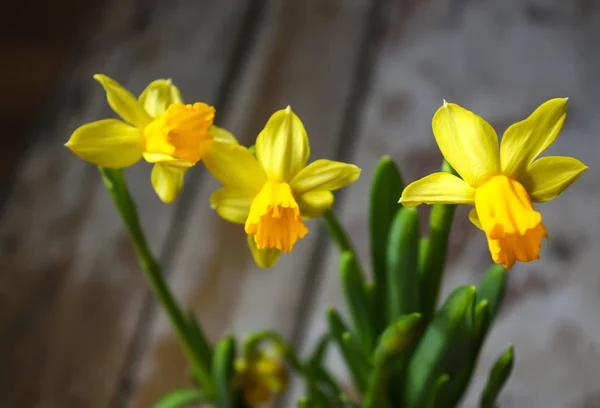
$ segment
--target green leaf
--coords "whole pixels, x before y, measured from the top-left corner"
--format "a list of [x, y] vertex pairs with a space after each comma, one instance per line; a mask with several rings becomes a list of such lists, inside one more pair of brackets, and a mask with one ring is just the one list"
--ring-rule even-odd
[[466, 357], [461, 367], [451, 380], [450, 384], [444, 387], [444, 391], [446, 394], [445, 403], [451, 406], [457, 406], [467, 389], [471, 380], [471, 378], [477, 364], [482, 345], [490, 324], [489, 305], [487, 300], [483, 300], [476, 305], [475, 312], [471, 345], [470, 356]]
[[193, 389], [177, 389], [169, 391], [169, 392], [161, 397], [153, 406], [153, 408], [183, 408], [191, 406], [192, 404], [196, 404], [207, 401], [204, 396], [199, 390]]
[[449, 375], [443, 374], [436, 380], [433, 386], [427, 403], [425, 408], [446, 408], [442, 403], [442, 391], [447, 387], [450, 380]]
[[387, 317], [389, 322], [395, 321], [401, 316], [419, 311], [419, 271], [418, 267], [420, 235], [419, 228], [419, 216], [417, 210], [412, 208], [407, 208], [398, 211], [392, 223], [387, 251], [387, 298], [388, 310]]
[[353, 402], [351, 400], [347, 395], [343, 394], [341, 394], [340, 397], [340, 399], [342, 403], [342, 408], [359, 408], [358, 405], [357, 405]]
[[352, 326], [359, 340], [365, 355], [369, 356], [373, 350], [376, 334], [375, 328], [372, 326], [373, 320], [371, 313], [370, 302], [366, 290], [364, 278], [361, 270], [356, 258], [352, 252], [345, 251], [342, 255], [340, 261], [340, 276], [342, 288], [345, 296], [347, 310], [351, 316]]
[[[383, 156], [379, 162], [375, 170], [371, 185], [369, 214], [370, 218], [370, 238], [372, 265], [374, 277], [379, 292], [375, 298], [378, 302], [376, 310], [381, 314], [388, 309], [385, 300], [387, 251], [390, 226], [398, 209], [402, 207], [398, 204], [404, 185], [401, 175], [394, 161], [388, 156]], [[380, 329], [382, 330], [387, 320], [383, 315], [380, 324]]]
[[206, 372], [211, 372], [212, 356], [213, 350], [206, 337], [193, 312], [189, 311], [186, 315], [188, 330], [187, 332], [191, 345], [195, 350], [195, 354], [199, 359]]
[[[423, 242], [424, 252], [420, 258], [422, 262], [420, 266], [420, 294], [421, 310], [426, 320], [429, 320], [434, 313], [437, 303], [446, 260], [448, 244], [452, 223], [456, 205], [452, 204], [436, 204], [432, 206], [429, 221], [429, 230], [427, 240]], [[442, 171], [449, 172], [456, 175], [456, 172], [444, 161]]]
[[463, 365], [470, 357], [473, 339], [474, 305], [476, 294], [475, 286], [463, 286], [456, 289], [449, 295], [444, 304], [424, 333], [415, 351], [411, 357], [403, 385], [405, 402], [402, 406], [406, 408], [420, 408], [426, 405], [430, 392], [438, 378], [446, 373], [451, 379], [461, 370]]
[[215, 349], [213, 358], [212, 367], [213, 378], [217, 388], [217, 399], [219, 408], [233, 408], [234, 392], [232, 385], [235, 373], [234, 371], [235, 349], [235, 340], [232, 335], [227, 335], [218, 343]]
[[494, 408], [499, 394], [511, 374], [514, 363], [514, 350], [512, 345], [509, 345], [508, 349], [497, 359], [489, 375], [488, 380], [482, 395], [480, 405], [481, 408]]
[[493, 322], [501, 306], [504, 295], [506, 284], [506, 269], [499, 265], [493, 265], [488, 271], [481, 280], [477, 289], [477, 301], [478, 305], [484, 299], [489, 302], [490, 322]]
[[389, 384], [393, 373], [400, 372], [404, 370], [406, 363], [421, 332], [422, 320], [421, 315], [415, 313], [410, 315], [403, 316], [387, 328], [382, 334], [374, 353], [374, 368], [369, 376], [368, 387], [365, 393], [364, 404], [364, 408], [381, 408], [392, 407], [390, 397], [387, 392], [390, 387], [398, 387], [400, 383], [396, 384]]
[[311, 402], [308, 397], [304, 396], [303, 396], [299, 398], [297, 402], [297, 407], [300, 408], [312, 408], [313, 406]]
[[341, 252], [349, 251], [354, 252], [353, 248], [348, 235], [341, 224], [333, 211], [329, 208], [322, 216], [326, 229], [340, 251]]
[[351, 335], [344, 324], [341, 318], [335, 309], [330, 309], [326, 312], [329, 326], [329, 330], [332, 337], [336, 342], [344, 359], [353, 378], [354, 383], [357, 389], [362, 393], [366, 388], [368, 375], [370, 368], [359, 346], [355, 342]]
[[474, 352], [477, 357], [480, 351], [491, 324], [491, 315], [490, 310], [489, 303], [487, 299], [482, 300], [478, 301], [475, 311], [474, 326], [474, 335], [475, 339], [474, 342], [476, 346]]

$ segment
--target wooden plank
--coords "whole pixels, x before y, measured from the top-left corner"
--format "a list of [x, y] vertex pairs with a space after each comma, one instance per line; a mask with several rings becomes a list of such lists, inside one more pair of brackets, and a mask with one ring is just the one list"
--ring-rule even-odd
[[[39, 141], [24, 160], [18, 175], [14, 193], [7, 203], [0, 229], [2, 272], [1, 288], [0, 337], [2, 368], [0, 372], [0, 405], [10, 407], [105, 407], [111, 403], [145, 301], [149, 293], [136, 259], [108, 195], [104, 192], [96, 169], [68, 152], [62, 145], [76, 126], [110, 115], [101, 87], [93, 81], [92, 74], [102, 72], [114, 77], [135, 92], [140, 92], [147, 82], [158, 77], [169, 76], [184, 89], [185, 98], [215, 103], [233, 55], [245, 10], [237, 1], [201, 2], [193, 0], [145, 2], [119, 0], [105, 9], [105, 21], [72, 71], [65, 75], [64, 87], [57, 89], [52, 117], [37, 134]], [[152, 246], [160, 254], [178, 205], [164, 206], [156, 197], [149, 183], [150, 166], [141, 164], [126, 171]], [[186, 180], [193, 185], [193, 172]]]
[[[263, 17], [264, 21], [249, 63], [245, 70], [224, 124], [246, 144], [254, 139], [272, 112], [289, 104], [303, 120], [311, 139], [312, 158], [334, 158], [344, 138], [341, 132], [344, 115], [356, 73], [361, 41], [365, 33], [370, 1], [357, 0], [341, 2], [316, 0], [304, 1], [270, 1]], [[293, 333], [295, 316], [301, 307], [303, 286], [310, 270], [310, 264], [319, 232], [316, 221], [309, 223], [310, 233], [289, 255], [283, 256], [273, 270], [259, 270], [251, 260], [242, 228], [223, 221], [209, 208], [208, 197], [218, 187], [215, 181], [201, 188], [194, 200], [195, 207], [173, 267], [171, 285], [184, 303], [196, 311], [211, 339], [218, 339], [227, 329], [239, 334], [262, 329], [276, 329], [289, 339]], [[162, 314], [154, 316], [148, 349], [139, 358], [139, 386], [132, 406], [145, 407], [170, 387], [187, 383], [183, 359], [170, 329]]]
[[[443, 98], [471, 109], [490, 121], [501, 134], [508, 125], [523, 118], [542, 102], [552, 97], [569, 96], [569, 116], [565, 128], [547, 154], [575, 156], [590, 165], [595, 164], [600, 145], [594, 131], [600, 124], [592, 102], [600, 87], [591, 39], [597, 32], [600, 10], [583, 9], [583, 4], [551, 2], [523, 8], [521, 2], [463, 2], [443, 1], [422, 3], [410, 12], [402, 7], [405, 2], [393, 3], [384, 15], [389, 16], [370, 94], [361, 115], [361, 138], [353, 161], [363, 169], [362, 177], [350, 190], [340, 215], [356, 246], [363, 263], [368, 270], [369, 260], [367, 199], [373, 170], [382, 155], [389, 154], [400, 164], [406, 180], [411, 181], [437, 170], [442, 159], [431, 134], [431, 119]], [[597, 405], [600, 380], [591, 373], [600, 361], [598, 354], [592, 351], [600, 346], [600, 335], [588, 324], [591, 318], [586, 311], [597, 310], [597, 245], [591, 246], [600, 229], [596, 203], [600, 194], [594, 184], [600, 170], [592, 168], [557, 201], [540, 206], [552, 240], [544, 243], [540, 262], [516, 265], [509, 275], [509, 287], [503, 312], [481, 356], [481, 362], [464, 407], [474, 407], [493, 361], [510, 342], [515, 344], [517, 357], [514, 376], [503, 393], [500, 405], [506, 407], [592, 406]], [[490, 263], [485, 237], [467, 221], [467, 208], [456, 213], [443, 296], [458, 285], [476, 283]], [[328, 305], [344, 308], [336, 273], [338, 253], [333, 249], [329, 252], [325, 280], [314, 289], [320, 292], [307, 329], [307, 344], [313, 343], [326, 328], [323, 311]], [[341, 378], [347, 378], [343, 364], [336, 352], [327, 361]], [[581, 72], [578, 77], [569, 72]]]

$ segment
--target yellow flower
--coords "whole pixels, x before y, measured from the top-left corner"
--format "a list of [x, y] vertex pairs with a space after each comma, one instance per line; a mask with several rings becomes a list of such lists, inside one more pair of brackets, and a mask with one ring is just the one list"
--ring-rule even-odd
[[588, 167], [575, 158], [558, 156], [545, 157], [535, 160], [558, 136], [566, 117], [567, 98], [556, 98], [546, 102], [536, 109], [528, 118], [509, 127], [506, 131], [498, 148], [498, 139], [494, 130], [484, 119], [457, 105], [445, 102], [434, 116], [432, 123], [434, 136], [443, 156], [463, 179], [448, 173], [435, 173], [409, 184], [402, 194], [400, 201], [405, 207], [413, 207], [423, 203], [441, 203], [474, 204], [474, 208], [469, 215], [470, 220], [486, 233], [490, 252], [493, 260], [507, 268], [512, 267], [516, 261], [527, 262], [539, 259], [542, 237], [548, 238], [541, 214], [534, 209], [532, 202], [544, 202], [555, 198], [574, 182]]
[[334, 200], [332, 192], [354, 181], [359, 177], [360, 169], [354, 165], [326, 160], [319, 160], [307, 165], [310, 149], [305, 129], [299, 118], [288, 107], [273, 114], [257, 139], [255, 147], [256, 156], [249, 150], [239, 145], [221, 143], [217, 141], [207, 142], [203, 162], [216, 179], [224, 185], [211, 196], [211, 204], [221, 217], [231, 222], [245, 224], [245, 231], [248, 235], [248, 242], [257, 264], [262, 267], [271, 267], [282, 252], [290, 252], [297, 240], [304, 237], [308, 231], [304, 219], [317, 217], [330, 208]]
[[243, 397], [246, 404], [253, 406], [268, 402], [274, 395], [283, 391], [287, 386], [289, 378], [287, 369], [280, 359], [274, 356], [270, 356], [266, 353], [262, 351], [256, 351], [257, 355], [253, 358], [249, 359], [238, 359], [235, 363], [235, 369], [240, 377]]
[[143, 157], [146, 161], [154, 164], [151, 176], [152, 185], [161, 200], [168, 203], [174, 200], [182, 187], [184, 173], [202, 158], [204, 142], [215, 138], [226, 142], [235, 143], [235, 139], [227, 132], [213, 125], [215, 108], [201, 102], [190, 105], [183, 105], [178, 87], [172, 84], [170, 80], [161, 79], [152, 81], [137, 99], [116, 81], [104, 75], [98, 74], [93, 77], [104, 87], [109, 105], [123, 120], [107, 119], [85, 124], [76, 130], [65, 145], [81, 158], [100, 166], [111, 168], [123, 168], [133, 165]]

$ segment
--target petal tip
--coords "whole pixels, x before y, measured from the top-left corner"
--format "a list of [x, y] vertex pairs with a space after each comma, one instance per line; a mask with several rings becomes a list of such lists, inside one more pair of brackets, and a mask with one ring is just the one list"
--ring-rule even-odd
[[447, 106], [448, 108], [448, 103], [445, 98], [444, 100], [443, 98], [443, 104], [442, 106], [446, 108]]

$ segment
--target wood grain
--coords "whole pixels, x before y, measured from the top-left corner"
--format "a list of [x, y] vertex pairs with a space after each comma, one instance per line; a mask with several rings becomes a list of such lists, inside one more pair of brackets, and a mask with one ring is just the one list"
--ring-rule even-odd
[[[92, 74], [102, 72], [113, 77], [137, 94], [149, 80], [164, 76], [171, 77], [182, 87], [187, 98], [215, 103], [233, 56], [245, 10], [235, 1], [206, 2], [186, 1], [129, 2], [116, 0], [105, 11], [105, 18], [89, 47], [58, 92], [52, 117], [39, 132], [38, 140], [22, 163], [14, 192], [7, 204], [0, 229], [2, 269], [2, 303], [0, 319], [0, 343], [2, 366], [0, 373], [0, 407], [105, 407], [111, 404], [144, 304], [149, 292], [119, 219], [94, 167], [80, 160], [62, 146], [72, 131], [81, 124], [110, 115], [101, 87], [93, 81]], [[156, 197], [149, 183], [150, 166], [140, 163], [126, 172], [152, 247], [160, 254], [178, 205], [165, 206]]]
[[[439, 169], [441, 157], [431, 132], [431, 119], [444, 98], [474, 111], [492, 123], [500, 135], [510, 124], [526, 117], [536, 107], [549, 98], [565, 95], [570, 97], [567, 125], [547, 155], [572, 155], [590, 164], [595, 161], [592, 151], [600, 148], [590, 129], [599, 123], [587, 101], [600, 85], [600, 80], [585, 75], [577, 79], [565, 72], [588, 72], [597, 65], [596, 59], [589, 57], [592, 28], [600, 17], [598, 7], [584, 19], [574, 3], [564, 7], [550, 2], [535, 12], [535, 17], [517, 1], [500, 2], [465, 2], [461, 8], [451, 1], [423, 2], [409, 13], [397, 3], [392, 3], [385, 14], [388, 18], [371, 90], [362, 113], [359, 141], [353, 161], [363, 169], [361, 179], [351, 188], [339, 214], [356, 246], [365, 269], [370, 268], [367, 204], [371, 178], [378, 160], [385, 154], [391, 155], [401, 168], [407, 183]], [[552, 240], [543, 243], [541, 261], [518, 265], [510, 271], [505, 311], [488, 340], [471, 392], [461, 406], [474, 407], [495, 358], [512, 342], [517, 356], [514, 377], [503, 392], [500, 405], [504, 407], [530, 407], [571, 406], [572, 401], [597, 401], [598, 379], [590, 380], [591, 362], [581, 363], [586, 357], [597, 363], [599, 356], [584, 347], [598, 348], [599, 335], [589, 326], [583, 305], [597, 297], [597, 286], [582, 284], [598, 275], [592, 260], [594, 236], [600, 229], [596, 206], [589, 201], [598, 194], [588, 173], [551, 204], [539, 206]], [[467, 219], [468, 208], [461, 206], [455, 216], [442, 297], [458, 285], [476, 283], [491, 263], [485, 238]], [[322, 310], [329, 306], [345, 309], [336, 274], [339, 253], [333, 248], [328, 255], [326, 279], [315, 288], [318, 298], [307, 328], [307, 346], [327, 328]], [[337, 353], [331, 353], [328, 363], [341, 378], [348, 378], [342, 361]], [[568, 362], [561, 356], [564, 351], [578, 357]], [[561, 62], [549, 68], [545, 63], [549, 60]], [[557, 333], [562, 333], [559, 347]], [[577, 214], [568, 210], [577, 207]], [[540, 15], [548, 17], [538, 22]]]
[[[342, 124], [355, 77], [361, 41], [365, 33], [370, 1], [302, 1], [270, 1], [263, 17], [264, 21], [251, 53], [253, 57], [245, 68], [224, 124], [243, 142], [252, 142], [271, 114], [289, 104], [304, 122], [311, 141], [311, 159], [335, 157], [344, 137], [341, 133]], [[295, 326], [295, 317], [303, 307], [304, 283], [310, 271], [311, 260], [318, 249], [315, 245], [320, 232], [315, 221], [311, 222], [309, 236], [299, 243], [292, 253], [282, 257], [273, 270], [259, 270], [251, 261], [242, 227], [224, 222], [208, 207], [208, 197], [218, 186], [212, 181], [202, 187], [195, 198], [187, 229], [183, 231], [182, 246], [175, 256], [171, 284], [184, 303], [196, 311], [210, 338], [216, 339], [228, 330], [240, 335], [262, 329], [276, 329], [289, 339]], [[181, 355], [167, 324], [160, 315], [154, 318], [147, 351], [140, 356], [139, 385], [132, 405], [145, 408], [159, 395], [170, 387], [187, 383]]]

